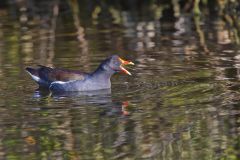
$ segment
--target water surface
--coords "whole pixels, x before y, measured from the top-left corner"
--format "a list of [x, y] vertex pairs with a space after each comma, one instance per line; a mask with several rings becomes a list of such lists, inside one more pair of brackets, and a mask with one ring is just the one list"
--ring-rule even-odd
[[[15, 13], [15, 5], [11, 5], [0, 12], [0, 136], [0, 159], [175, 159], [193, 160], [198, 159], [239, 159], [239, 112], [239, 85], [240, 47], [234, 38], [234, 29], [228, 27], [223, 20], [216, 18], [203, 20], [189, 15], [180, 16], [170, 21], [159, 20], [158, 17], [139, 15], [131, 11], [115, 12], [120, 15], [121, 20], [104, 14], [97, 17], [88, 18], [89, 15], [78, 10], [67, 3], [62, 4], [42, 3], [36, 12], [41, 13], [39, 18], [34, 11], [28, 13], [24, 8], [18, 10], [19, 16]], [[113, 54], [117, 54], [122, 57], [133, 61], [136, 65], [129, 69], [134, 76], [119, 74], [112, 76], [112, 90], [82, 93], [68, 93], [61, 95], [52, 95], [47, 91], [35, 91], [37, 86], [23, 69], [27, 66], [34, 66], [39, 64], [80, 70], [90, 72], [94, 70], [101, 61]]]

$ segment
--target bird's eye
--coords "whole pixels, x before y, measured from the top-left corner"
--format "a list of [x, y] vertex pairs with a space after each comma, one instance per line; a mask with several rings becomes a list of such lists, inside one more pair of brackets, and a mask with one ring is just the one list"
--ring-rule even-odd
[[121, 64], [117, 61], [114, 61], [113, 64], [117, 66], [117, 65]]

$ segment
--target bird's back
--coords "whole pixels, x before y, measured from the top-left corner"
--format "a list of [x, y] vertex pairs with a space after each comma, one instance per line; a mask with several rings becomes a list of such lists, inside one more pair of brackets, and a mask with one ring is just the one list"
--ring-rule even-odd
[[88, 74], [86, 73], [74, 70], [63, 69], [57, 68], [53, 68], [40, 65], [36, 68], [27, 67], [26, 70], [31, 76], [35, 82], [36, 81], [41, 87], [49, 87], [52, 82], [59, 81], [65, 82], [69, 81], [78, 80], [84, 80], [85, 78]]

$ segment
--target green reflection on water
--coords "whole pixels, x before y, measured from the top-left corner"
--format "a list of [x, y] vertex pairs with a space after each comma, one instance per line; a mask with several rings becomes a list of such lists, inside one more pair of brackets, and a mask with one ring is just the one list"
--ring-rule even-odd
[[[34, 3], [11, 4], [0, 9], [0, 126], [0, 159], [168, 159], [239, 159], [239, 94], [238, 90], [239, 72], [239, 26], [236, 15], [227, 9], [229, 5], [233, 8], [239, 3], [235, 1], [228, 4], [216, 1], [217, 5], [213, 5], [211, 1], [205, 1], [203, 7], [196, 0], [193, 8], [188, 8], [187, 3], [181, 4], [176, 1], [157, 3], [153, 1], [145, 2], [137, 7], [132, 4], [121, 4], [115, 1], [108, 2], [66, 1], [42, 2], [30, 1]], [[119, 75], [113, 77], [112, 94], [105, 96], [94, 95], [62, 96], [50, 96], [48, 92], [44, 93], [33, 93], [36, 86], [24, 71], [26, 66], [39, 64], [91, 71], [95, 69], [101, 60], [116, 52], [123, 57], [136, 61], [136, 65], [131, 69], [134, 76], [130, 77]], [[215, 18], [208, 18], [212, 5], [219, 7]], [[198, 15], [191, 18], [190, 12], [194, 12]], [[210, 6], [207, 10], [206, 3]]]

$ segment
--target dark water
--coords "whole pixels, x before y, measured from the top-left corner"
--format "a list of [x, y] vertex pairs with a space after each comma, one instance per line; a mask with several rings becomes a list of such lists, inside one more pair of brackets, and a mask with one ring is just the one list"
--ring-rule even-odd
[[[25, 11], [24, 7], [16, 13], [12, 6], [0, 10], [0, 133], [0, 159], [174, 159], [192, 160], [201, 159], [238, 159], [240, 147], [240, 111], [239, 107], [240, 50], [234, 30], [219, 18], [208, 19], [195, 18], [190, 15], [180, 16], [171, 21], [159, 20], [155, 18], [124, 11], [115, 14], [120, 14], [120, 20], [115, 17], [107, 19], [108, 15], [90, 19], [80, 15], [78, 9], [59, 9], [58, 5], [40, 4], [43, 6], [39, 17]], [[94, 70], [102, 60], [108, 56], [117, 53], [122, 57], [133, 61], [136, 65], [129, 69], [134, 76], [119, 74], [112, 76], [112, 89], [97, 92], [73, 93], [61, 95], [52, 95], [47, 92], [34, 91], [38, 87], [24, 70], [25, 66], [33, 66], [38, 64], [90, 71]], [[53, 14], [44, 13], [48, 10], [53, 10]]]

